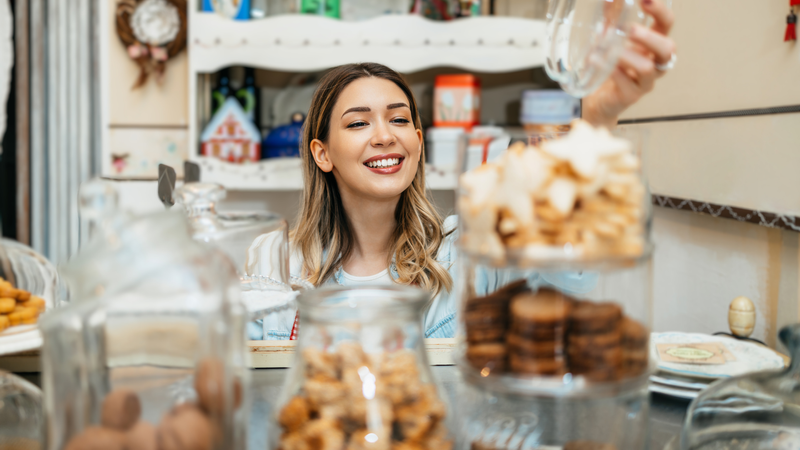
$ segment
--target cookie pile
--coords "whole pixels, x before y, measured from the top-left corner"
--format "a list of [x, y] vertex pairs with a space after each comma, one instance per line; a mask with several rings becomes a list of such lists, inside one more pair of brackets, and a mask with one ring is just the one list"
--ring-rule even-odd
[[525, 293], [515, 296], [510, 305], [511, 315], [511, 327], [506, 336], [507, 347], [509, 352], [509, 361], [512, 372], [525, 374], [558, 376], [566, 373], [567, 365], [565, 343], [570, 307], [570, 301], [553, 289], [541, 289], [535, 293]]
[[[211, 450], [220, 447], [222, 435], [218, 420], [226, 399], [223, 394], [224, 367], [219, 360], [209, 358], [200, 362], [195, 372], [195, 388], [198, 395], [198, 403], [183, 403], [176, 406], [164, 416], [160, 424], [155, 426], [141, 419], [141, 404], [138, 396], [133, 390], [121, 388], [111, 391], [103, 400], [101, 412], [101, 425], [87, 427], [67, 443], [64, 450]], [[236, 380], [233, 385], [233, 406], [236, 410], [242, 404], [242, 385]]]
[[606, 129], [595, 129], [584, 121], [575, 121], [567, 137], [540, 143], [539, 148], [517, 143], [509, 148], [502, 157], [463, 174], [459, 180], [463, 193], [458, 200], [459, 212], [464, 224], [461, 234], [461, 244], [468, 251], [502, 263], [510, 253], [523, 260], [538, 261], [550, 259], [595, 259], [605, 257], [637, 257], [644, 251], [644, 226], [645, 188], [641, 180], [639, 159], [628, 141], [613, 137]]
[[[624, 315], [621, 306], [612, 302], [596, 302], [576, 300], [554, 289], [541, 288], [535, 293], [527, 292], [524, 280], [509, 285], [488, 296], [470, 299], [465, 306], [465, 326], [467, 338], [466, 359], [484, 375], [506, 371], [517, 374], [543, 376], [559, 376], [569, 373], [583, 376], [592, 381], [607, 382], [640, 375], [647, 369], [649, 359], [648, 344], [649, 334], [642, 324]], [[491, 328], [472, 315], [479, 304], [483, 311], [493, 311], [492, 317], [507, 317], [507, 325], [504, 329], [501, 321], [491, 321]], [[500, 310], [507, 307], [506, 316]]]
[[45, 309], [46, 303], [43, 299], [24, 290], [14, 288], [10, 282], [0, 277], [0, 332], [12, 326], [37, 323], [38, 317]]
[[513, 296], [527, 289], [525, 280], [519, 280], [504, 287], [485, 297], [478, 297], [470, 299], [465, 306], [465, 319], [467, 334], [467, 338], [470, 343], [467, 353], [467, 359], [475, 366], [497, 371], [506, 371], [506, 356], [505, 337], [509, 319], [509, 304]]
[[415, 354], [407, 349], [385, 354], [366, 354], [357, 342], [343, 342], [338, 345], [334, 353], [308, 347], [302, 351], [304, 378], [301, 392], [291, 398], [279, 412], [278, 420], [283, 432], [280, 438], [280, 450], [293, 450], [318, 449], [325, 450], [357, 450], [361, 449], [394, 450], [449, 449], [453, 447], [444, 424], [445, 408], [431, 383], [422, 383]]

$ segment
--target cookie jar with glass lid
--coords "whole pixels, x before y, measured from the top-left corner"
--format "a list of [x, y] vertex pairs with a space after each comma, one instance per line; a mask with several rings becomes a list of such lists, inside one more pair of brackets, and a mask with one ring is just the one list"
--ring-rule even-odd
[[[227, 255], [233, 262], [240, 280], [243, 301], [249, 312], [251, 320], [262, 319], [272, 314], [288, 316], [293, 314], [293, 301], [298, 291], [311, 287], [304, 280], [291, 277], [289, 273], [289, 252], [288, 223], [280, 215], [266, 211], [218, 211], [217, 206], [226, 196], [226, 190], [220, 185], [212, 183], [193, 182], [182, 185], [174, 191], [175, 200], [184, 210], [188, 218], [192, 235], [195, 239], [215, 246]], [[247, 325], [249, 338], [259, 340], [265, 335], [259, 322], [252, 322]]]
[[327, 287], [303, 293], [298, 297], [299, 323], [295, 362], [288, 374], [269, 429], [270, 448], [368, 449], [423, 448], [447, 450], [452, 447], [447, 408], [434, 382], [428, 363], [422, 331], [422, 312], [430, 300], [429, 294], [419, 289], [397, 285], [393, 286]]
[[122, 220], [121, 216], [107, 222], [61, 271], [71, 290], [72, 303], [43, 317], [42, 377], [46, 418], [46, 449], [66, 449], [244, 449], [248, 407], [248, 374], [245, 363], [244, 308], [240, 303], [237, 277], [230, 261], [215, 248], [192, 240], [184, 214], [173, 211]]
[[649, 340], [651, 317], [651, 271], [650, 210], [637, 142], [617, 137], [578, 120], [568, 134], [556, 139], [539, 141], [536, 147], [517, 142], [495, 161], [462, 172], [458, 194], [460, 270], [457, 286], [460, 303], [456, 358], [465, 381], [459, 425], [460, 448], [498, 449], [567, 448], [640, 449], [647, 443]]

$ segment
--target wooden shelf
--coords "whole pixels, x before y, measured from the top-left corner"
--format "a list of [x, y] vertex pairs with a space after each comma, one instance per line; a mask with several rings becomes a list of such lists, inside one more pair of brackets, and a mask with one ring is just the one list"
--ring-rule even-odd
[[214, 13], [200, 12], [190, 7], [190, 19], [188, 49], [191, 73], [209, 73], [231, 65], [244, 65], [267, 69], [297, 72], [321, 70], [347, 63], [369, 61], [385, 64], [401, 72], [412, 72], [433, 67], [448, 66], [483, 72], [506, 72], [541, 66], [544, 62], [545, 22], [540, 20], [491, 16], [467, 18], [444, 22], [429, 20], [417, 15], [387, 15], [360, 22], [347, 22], [314, 15], [285, 15], [247, 21], [233, 21]]

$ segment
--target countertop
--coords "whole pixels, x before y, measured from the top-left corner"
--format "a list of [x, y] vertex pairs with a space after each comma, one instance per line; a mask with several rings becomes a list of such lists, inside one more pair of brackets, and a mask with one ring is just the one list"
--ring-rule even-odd
[[[287, 371], [286, 369], [255, 369], [251, 371], [252, 393], [252, 410], [250, 419], [251, 425], [249, 431], [249, 450], [266, 450], [266, 425], [271, 413], [271, 405], [278, 399]], [[677, 399], [657, 394], [651, 394], [650, 427], [650, 450], [662, 450], [670, 440], [679, 435], [680, 431], [689, 402], [685, 400]], [[461, 381], [460, 374], [455, 366], [432, 366], [433, 373], [447, 394], [452, 405], [458, 385]], [[17, 374], [40, 386], [40, 377], [38, 373]]]

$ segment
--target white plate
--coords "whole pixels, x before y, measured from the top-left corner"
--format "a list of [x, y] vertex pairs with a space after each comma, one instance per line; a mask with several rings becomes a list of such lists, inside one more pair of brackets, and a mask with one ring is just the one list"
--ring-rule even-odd
[[709, 383], [702, 382], [702, 381], [666, 373], [659, 372], [659, 374], [649, 376], [651, 382], [671, 387], [675, 387], [683, 389], [698, 390], [702, 390], [708, 387]]
[[654, 383], [651, 383], [649, 387], [650, 392], [654, 392], [674, 397], [691, 400], [696, 398], [701, 391], [684, 389], [666, 386]]
[[[778, 354], [766, 347], [750, 342], [729, 338], [696, 333], [665, 332], [665, 333], [651, 333], [651, 357], [658, 362], [658, 369], [667, 373], [695, 378], [710, 379], [724, 378], [759, 371], [780, 369], [784, 368], [784, 361]], [[685, 364], [661, 361], [656, 350], [656, 344], [679, 344], [710, 343], [717, 342], [723, 343], [736, 359], [723, 364], [715, 365]]]
[[42, 338], [37, 325], [19, 325], [7, 329], [0, 334], [0, 355], [4, 355], [11, 354], [38, 349], [42, 344]]

